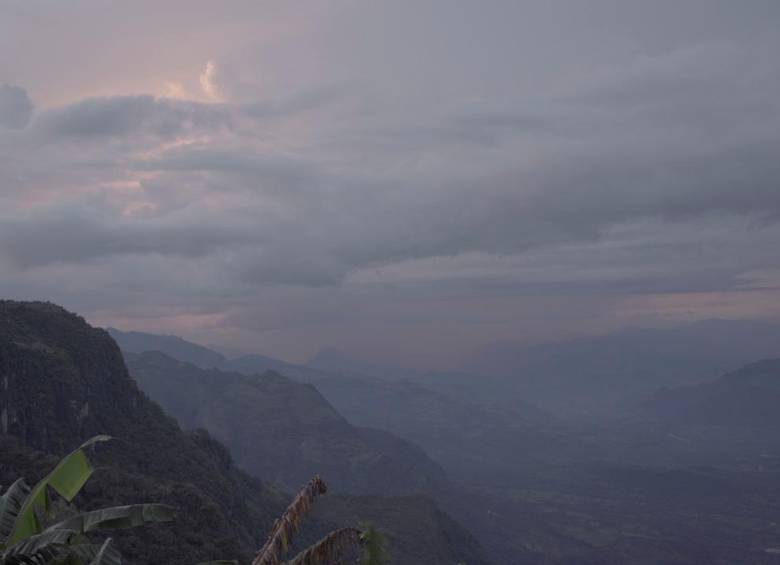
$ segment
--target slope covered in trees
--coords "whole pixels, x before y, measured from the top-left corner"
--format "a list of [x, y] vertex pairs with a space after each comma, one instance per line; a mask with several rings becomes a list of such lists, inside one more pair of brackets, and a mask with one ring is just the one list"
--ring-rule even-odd
[[42, 454], [63, 455], [94, 434], [106, 433], [117, 439], [99, 448], [95, 456], [99, 470], [78, 503], [86, 508], [154, 501], [177, 507], [177, 519], [168, 527], [123, 534], [120, 543], [127, 558], [140, 563], [193, 563], [199, 560], [230, 557], [249, 557], [284, 505], [285, 497], [235, 468], [228, 451], [205, 432], [185, 432], [137, 387], [126, 371], [119, 349], [105, 331], [91, 327], [82, 319], [52, 304], [0, 302], [0, 416], [3, 434], [0, 455], [0, 483], [6, 484], [20, 475], [36, 480], [51, 466], [53, 458]]
[[241, 467], [255, 475], [293, 489], [315, 473], [325, 476], [332, 491], [356, 494], [398, 494], [431, 491], [444, 486], [446, 480], [443, 470], [418, 447], [384, 431], [354, 427], [337, 412], [313, 386], [294, 382], [277, 373], [267, 372], [262, 375], [244, 375], [216, 370], [205, 370], [174, 359], [160, 352], [147, 352], [140, 354], [126, 354], [129, 371], [145, 391], [186, 428], [205, 428], [227, 445]]

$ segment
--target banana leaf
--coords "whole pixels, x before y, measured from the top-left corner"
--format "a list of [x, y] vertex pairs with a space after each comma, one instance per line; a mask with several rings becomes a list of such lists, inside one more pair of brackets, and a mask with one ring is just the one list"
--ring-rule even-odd
[[83, 513], [68, 518], [49, 527], [45, 531], [60, 529], [76, 531], [82, 534], [99, 529], [121, 529], [138, 527], [147, 523], [172, 521], [174, 516], [174, 508], [161, 504], [139, 504], [125, 506], [111, 507]]
[[121, 565], [121, 556], [118, 551], [115, 550], [112, 545], [112, 538], [107, 538], [100, 548], [97, 554], [89, 563], [89, 565]]
[[0, 499], [0, 550], [4, 548], [7, 540], [11, 534], [19, 514], [31, 490], [23, 479], [17, 479], [7, 490]]
[[49, 486], [70, 503], [94, 472], [84, 450], [95, 443], [111, 440], [110, 436], [100, 435], [92, 438], [61, 460], [55, 469], [35, 486], [23, 505], [16, 520], [12, 531], [6, 542], [6, 546], [10, 547], [29, 537], [40, 533], [42, 529], [38, 515], [38, 511], [48, 512], [50, 508]]
[[78, 536], [78, 532], [63, 529], [59, 530], [48, 531], [31, 536], [8, 548], [3, 554], [3, 563], [24, 562], [26, 558], [33, 563], [37, 555], [56, 555], [61, 548], [68, 545]]

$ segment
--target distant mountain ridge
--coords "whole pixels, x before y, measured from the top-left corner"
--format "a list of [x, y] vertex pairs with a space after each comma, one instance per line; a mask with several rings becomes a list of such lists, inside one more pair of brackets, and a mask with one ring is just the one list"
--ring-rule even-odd
[[337, 412], [313, 386], [296, 382], [274, 372], [248, 375], [211, 369], [201, 369], [158, 352], [148, 352], [139, 354], [125, 353], [130, 373], [147, 393], [180, 421], [187, 428], [205, 428], [227, 444], [242, 467], [254, 474], [276, 482], [292, 490], [316, 473], [328, 477], [332, 491], [356, 494], [402, 494], [433, 491], [446, 486], [447, 479], [443, 470], [415, 445], [384, 431], [354, 427]]
[[[310, 367], [289, 365], [284, 374], [302, 382], [312, 382], [349, 421], [386, 428], [423, 446], [456, 479], [457, 495], [440, 499], [439, 504], [474, 532], [497, 564], [622, 565], [629, 563], [675, 563], [682, 565], [748, 563], [777, 565], [779, 557], [765, 548], [776, 548], [777, 534], [773, 524], [780, 504], [780, 436], [772, 421], [740, 422], [752, 405], [756, 413], [772, 416], [778, 403], [774, 396], [774, 362], [762, 362], [718, 379], [720, 365], [756, 347], [777, 352], [769, 332], [746, 348], [729, 346], [727, 324], [718, 324], [714, 333], [708, 331], [685, 341], [686, 332], [700, 332], [702, 325], [671, 334], [640, 330], [599, 340], [541, 347], [538, 367], [561, 369], [538, 391], [542, 399], [573, 382], [570, 398], [550, 396], [559, 407], [576, 406], [582, 394], [614, 394], [600, 405], [621, 407], [608, 418], [570, 422], [552, 420], [525, 403], [527, 386], [539, 384], [540, 378], [518, 383], [511, 374], [476, 378], [472, 372], [416, 375], [412, 378], [374, 379], [364, 374], [339, 374]], [[737, 403], [739, 418], [711, 419], [710, 399], [720, 402], [739, 400], [742, 390], [757, 400]], [[262, 356], [243, 359], [245, 369], [255, 369], [274, 361]], [[370, 497], [364, 503], [355, 502], [369, 515], [377, 499]], [[673, 401], [652, 412], [656, 397]], [[336, 515], [348, 516], [355, 507], [337, 508]], [[436, 540], [435, 528], [426, 528], [426, 536]], [[413, 514], [427, 507], [415, 501]], [[344, 502], [333, 498], [334, 508]], [[654, 395], [660, 385], [668, 388]]]
[[123, 351], [133, 353], [142, 353], [148, 351], [159, 351], [164, 352], [176, 359], [182, 360], [199, 367], [209, 368], [218, 367], [227, 361], [225, 356], [209, 348], [184, 339], [178, 336], [162, 334], [152, 334], [135, 331], [123, 331], [110, 327], [105, 329], [117, 343]]
[[677, 422], [692, 425], [702, 425], [738, 427], [745, 427], [758, 430], [780, 430], [780, 357], [752, 363], [722, 376], [717, 380], [692, 386], [660, 390], [643, 405], [642, 413], [668, 422]]
[[486, 374], [504, 379], [497, 387], [523, 393], [527, 399], [562, 416], [599, 415], [626, 409], [661, 387], [671, 387], [711, 380], [723, 373], [758, 359], [773, 356], [780, 350], [780, 321], [707, 320], [666, 329], [626, 328], [604, 335], [533, 346], [513, 344], [497, 344], [485, 348], [462, 366], [465, 371]]
[[[292, 364], [262, 355], [248, 355], [222, 362], [218, 369], [252, 376], [272, 370], [300, 383], [311, 383], [339, 413], [355, 426], [384, 430], [420, 446], [438, 463], [464, 477], [482, 473], [485, 457], [500, 457], [506, 443], [515, 445], [528, 439], [538, 444], [537, 431], [539, 426], [547, 426], [549, 422], [547, 415], [523, 401], [519, 394], [505, 391], [495, 394], [494, 379], [458, 374], [418, 374], [418, 381], [407, 379], [378, 379], [363, 375], [333, 373], [305, 366]], [[157, 341], [154, 334], [146, 334], [143, 343], [173, 357], [181, 355], [180, 361], [187, 361], [188, 350], [164, 336]], [[121, 348], [126, 336], [114, 333]], [[141, 340], [134, 340], [130, 345], [134, 346]], [[206, 358], [198, 353], [197, 359]]]

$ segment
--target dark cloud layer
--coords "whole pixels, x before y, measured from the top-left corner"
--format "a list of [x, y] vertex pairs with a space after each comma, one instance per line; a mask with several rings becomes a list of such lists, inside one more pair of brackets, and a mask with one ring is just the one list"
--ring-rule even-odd
[[42, 136], [87, 137], [108, 137], [151, 136], [161, 138], [171, 138], [198, 129], [220, 129], [229, 123], [229, 114], [224, 107], [204, 104], [156, 98], [148, 95], [142, 96], [118, 96], [103, 98], [92, 98], [62, 107], [42, 112], [32, 126]]
[[237, 229], [192, 225], [177, 226], [156, 222], [126, 222], [110, 224], [90, 219], [75, 217], [70, 218], [53, 217], [49, 218], [28, 218], [23, 221], [5, 221], [0, 232], [3, 250], [18, 267], [27, 268], [56, 263], [76, 263], [119, 255], [144, 255], [153, 254], [192, 257], [197, 257], [212, 253], [228, 245], [246, 242], [248, 237]]
[[33, 105], [26, 91], [22, 88], [16, 86], [4, 84], [0, 84], [0, 127], [16, 129], [24, 128], [28, 123], [33, 110]]
[[[34, 106], [23, 87], [0, 86], [0, 290], [12, 295], [48, 294], [106, 321], [201, 335], [244, 346], [258, 340], [295, 357], [329, 344], [371, 350], [417, 347], [416, 360], [425, 358], [425, 335], [432, 339], [430, 362], [492, 339], [529, 338], [535, 326], [544, 334], [599, 330], [640, 317], [754, 316], [775, 295], [780, 268], [775, 250], [780, 216], [780, 70], [775, 3], [683, 2], [609, 2], [498, 2], [487, 6], [426, 0], [368, 5], [344, 2], [338, 10], [322, 10], [314, 4], [241, 5], [241, 17], [189, 14], [177, 25], [175, 2], [158, 15], [174, 38], [201, 24], [210, 41], [173, 40], [154, 57], [139, 54], [164, 40], [139, 24], [136, 40], [116, 39], [106, 57], [125, 66], [90, 59], [65, 78], [51, 73], [59, 61], [23, 54], [0, 81], [29, 75], [31, 96], [57, 102]], [[50, 13], [51, 18], [91, 18], [110, 33], [118, 16], [76, 2], [73, 15]], [[23, 31], [47, 40], [35, 19], [16, 15], [18, 27], [5, 34], [6, 43]], [[77, 54], [89, 44], [73, 34], [59, 44]], [[557, 311], [545, 322], [541, 303]], [[442, 332], [455, 319], [460, 328]], [[71, 97], [57, 99], [65, 85]]]

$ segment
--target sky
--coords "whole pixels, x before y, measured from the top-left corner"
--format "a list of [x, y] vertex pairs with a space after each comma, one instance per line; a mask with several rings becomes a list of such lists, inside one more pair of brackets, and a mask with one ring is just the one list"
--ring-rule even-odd
[[0, 297], [56, 301], [99, 325], [180, 335], [199, 341], [301, 362], [328, 346], [360, 357], [420, 368], [454, 368], [471, 352], [493, 342], [535, 342], [603, 332], [626, 325], [670, 325], [708, 318], [748, 319], [780, 316], [780, 4], [775, 0], [514, 0], [126, 1], [0, 0]]

